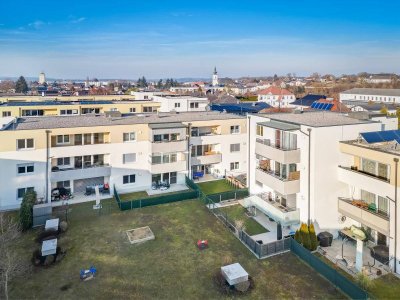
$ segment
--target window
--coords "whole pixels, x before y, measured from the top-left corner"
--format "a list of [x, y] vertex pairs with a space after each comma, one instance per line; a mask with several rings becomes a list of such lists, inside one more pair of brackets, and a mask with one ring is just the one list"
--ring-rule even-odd
[[34, 191], [34, 187], [29, 187], [25, 188], [21, 188], [17, 189], [17, 199], [22, 199], [24, 197], [25, 193], [30, 191]]
[[70, 181], [68, 180], [66, 181], [61, 181], [57, 182], [57, 188], [62, 188], [60, 187], [65, 188], [70, 188]]
[[44, 114], [44, 110], [32, 109], [30, 110], [22, 110], [22, 116], [43, 116]]
[[136, 162], [136, 153], [125, 153], [127, 154], [123, 154], [123, 163], [126, 164], [132, 163]]
[[33, 149], [34, 147], [34, 139], [17, 139], [17, 150], [28, 149]]
[[130, 109], [129, 107], [129, 112], [131, 113], [135, 113], [136, 112], [136, 108], [135, 107], [131, 107]]
[[68, 144], [70, 141], [69, 135], [57, 135], [57, 144]]
[[57, 166], [69, 166], [70, 164], [70, 157], [59, 157], [61, 158], [57, 158]]
[[100, 108], [82, 108], [81, 110], [81, 114], [87, 114], [92, 113], [99, 114], [100, 112]]
[[65, 110], [60, 110], [60, 115], [74, 115], [78, 114], [78, 110], [76, 109], [63, 109]]
[[239, 162], [231, 162], [230, 164], [230, 168], [231, 172], [233, 170], [238, 170], [239, 168]]
[[256, 130], [256, 135], [261, 136], [263, 136], [263, 131], [264, 127], [260, 125], [257, 125]]
[[230, 144], [230, 152], [239, 152], [240, 150], [240, 143], [235, 143], [237, 144]]
[[2, 117], [10, 117], [11, 115], [11, 111], [3, 111], [2, 113]]
[[389, 166], [385, 164], [380, 163], [368, 159], [362, 158], [361, 167], [361, 171], [371, 175], [376, 176], [385, 180], [389, 180]]
[[236, 134], [240, 133], [240, 126], [238, 125], [233, 125], [235, 126], [230, 126], [230, 130], [231, 134]]
[[363, 190], [361, 190], [361, 200], [365, 201], [366, 203], [370, 204], [374, 203], [375, 205], [375, 201], [376, 195], [373, 193], [371, 193], [367, 191]]
[[191, 102], [190, 104], [190, 108], [199, 108], [199, 103], [197, 102]]
[[104, 133], [95, 133], [93, 134], [94, 144], [103, 144], [104, 142]]
[[123, 178], [123, 184], [128, 184], [135, 183], [135, 174], [130, 174], [132, 175], [124, 175]]
[[74, 145], [82, 145], [82, 134], [75, 134], [74, 139]]
[[18, 174], [22, 174], [33, 173], [34, 171], [34, 164], [18, 164], [17, 167], [17, 172]]
[[132, 132], [128, 133], [123, 133], [123, 141], [126, 142], [134, 141], [136, 140], [136, 136], [135, 132]]
[[180, 108], [180, 103], [175, 103], [174, 106], [176, 108]]
[[89, 132], [88, 134], [84, 134], [83, 137], [83, 139], [84, 145], [88, 145], [92, 144], [92, 136]]
[[111, 113], [112, 112], [114, 112], [118, 111], [118, 108], [110, 108]]
[[378, 211], [383, 214], [386, 215], [388, 215], [389, 212], [388, 199], [384, 197], [378, 196]]
[[155, 109], [151, 106], [147, 106], [149, 107], [143, 107], [143, 112], [153, 112], [154, 111], [155, 113], [156, 109]]

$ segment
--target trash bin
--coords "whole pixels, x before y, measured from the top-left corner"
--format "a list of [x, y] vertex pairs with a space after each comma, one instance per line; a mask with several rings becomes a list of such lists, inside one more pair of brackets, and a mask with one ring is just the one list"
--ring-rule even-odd
[[321, 247], [327, 247], [331, 246], [333, 238], [333, 235], [331, 233], [324, 231], [326, 232], [320, 232], [317, 236], [317, 238], [319, 242]]

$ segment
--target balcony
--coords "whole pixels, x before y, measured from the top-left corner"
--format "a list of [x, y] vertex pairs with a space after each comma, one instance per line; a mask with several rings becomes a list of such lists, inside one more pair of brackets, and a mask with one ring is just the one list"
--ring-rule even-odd
[[272, 160], [287, 164], [288, 163], [300, 163], [300, 149], [291, 149], [287, 150], [282, 148], [283, 147], [278, 147], [270, 143], [270, 140], [256, 138], [256, 142], [255, 149], [256, 154], [266, 157]]
[[365, 173], [356, 169], [340, 166], [338, 168], [338, 177], [339, 181], [347, 184], [370, 192], [379, 195], [383, 195], [387, 196], [394, 197], [394, 186], [391, 185], [388, 180]]
[[178, 152], [182, 152], [187, 151], [187, 140], [183, 139], [185, 140], [174, 140], [176, 141], [166, 140], [158, 142], [152, 142], [151, 145], [151, 152], [154, 153]]
[[70, 168], [66, 169], [52, 170], [50, 176], [50, 180], [53, 182], [83, 179], [95, 177], [101, 177], [105, 176], [106, 177], [111, 175], [111, 167], [107, 164], [100, 165], [96, 165], [88, 166], [84, 168]]
[[367, 204], [366, 206], [363, 201], [344, 198], [338, 198], [338, 210], [340, 213], [377, 231], [388, 236], [389, 236], [390, 225], [389, 218], [386, 214], [382, 213], [369, 209]]
[[208, 152], [205, 152], [204, 155], [201, 156], [191, 157], [191, 165], [204, 165], [220, 163], [222, 162], [222, 154], [218, 152], [212, 151]]
[[158, 174], [170, 172], [177, 172], [186, 171], [187, 169], [187, 164], [186, 160], [181, 160], [179, 161], [172, 162], [166, 163], [159, 163], [155, 164], [150, 162], [150, 172], [153, 174]]
[[289, 179], [284, 179], [276, 175], [272, 172], [263, 170], [264, 169], [257, 168], [255, 171], [255, 179], [260, 182], [267, 186], [283, 195], [287, 195], [297, 193], [300, 191], [300, 172], [298, 171], [289, 173]]
[[245, 203], [246, 207], [250, 205], [250, 206], [254, 206], [268, 216], [273, 219], [277, 222], [280, 222], [283, 226], [287, 226], [301, 223], [300, 222], [300, 213], [299, 209], [287, 207], [282, 206], [279, 202], [276, 202], [272, 200], [269, 200], [262, 195], [257, 196], [252, 196], [245, 199]]

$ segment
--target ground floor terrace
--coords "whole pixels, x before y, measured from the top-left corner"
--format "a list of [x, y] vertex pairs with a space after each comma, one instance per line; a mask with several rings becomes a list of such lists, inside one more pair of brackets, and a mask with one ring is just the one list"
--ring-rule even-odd
[[[345, 298], [332, 285], [292, 254], [288, 253], [259, 261], [199, 200], [190, 200], [121, 212], [113, 199], [102, 201], [103, 207], [101, 212], [93, 210], [93, 202], [69, 206], [68, 219], [69, 227], [67, 232], [59, 238], [59, 245], [68, 252], [63, 260], [49, 268], [35, 269], [14, 281], [11, 287], [11, 299], [34, 298], [38, 299], [73, 298], [110, 299], [221, 299], [230, 298], [221, 292], [214, 278], [221, 266], [237, 262], [241, 264], [254, 280], [254, 289], [240, 298], [253, 299], [279, 299], [286, 298], [309, 299], [332, 299]], [[39, 229], [26, 231], [15, 247], [22, 260], [30, 262], [33, 250], [39, 247], [34, 241]], [[155, 236], [155, 240], [132, 246], [126, 236], [126, 230], [149, 225]], [[93, 266], [98, 270], [95, 280], [84, 282], [79, 280], [79, 270]], [[201, 251], [195, 246], [198, 239], [207, 239], [210, 247]], [[63, 219], [64, 212], [57, 215]]]

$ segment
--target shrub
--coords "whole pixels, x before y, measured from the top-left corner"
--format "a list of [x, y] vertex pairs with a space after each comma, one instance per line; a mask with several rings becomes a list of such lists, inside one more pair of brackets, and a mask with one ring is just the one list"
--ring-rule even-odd
[[299, 230], [300, 229], [296, 230], [294, 238], [299, 244], [302, 244], [301, 234]]
[[366, 274], [362, 273], [358, 273], [356, 277], [356, 281], [363, 289], [367, 290], [372, 288], [373, 286], [373, 282]]
[[61, 232], [65, 233], [67, 231], [68, 225], [66, 221], [61, 221], [59, 227]]
[[307, 224], [303, 223], [302, 222], [300, 229], [300, 233], [302, 241], [302, 245], [307, 249], [310, 250], [311, 246], [310, 246], [311, 244], [309, 232]]
[[308, 229], [309, 229], [310, 243], [310, 250], [313, 251], [317, 249], [318, 245], [318, 240], [316, 235], [315, 230], [313, 223], [311, 223]]
[[26, 230], [31, 228], [33, 224], [33, 205], [35, 204], [37, 196], [35, 191], [27, 191], [24, 195], [22, 200], [19, 217], [21, 226], [23, 230]]

